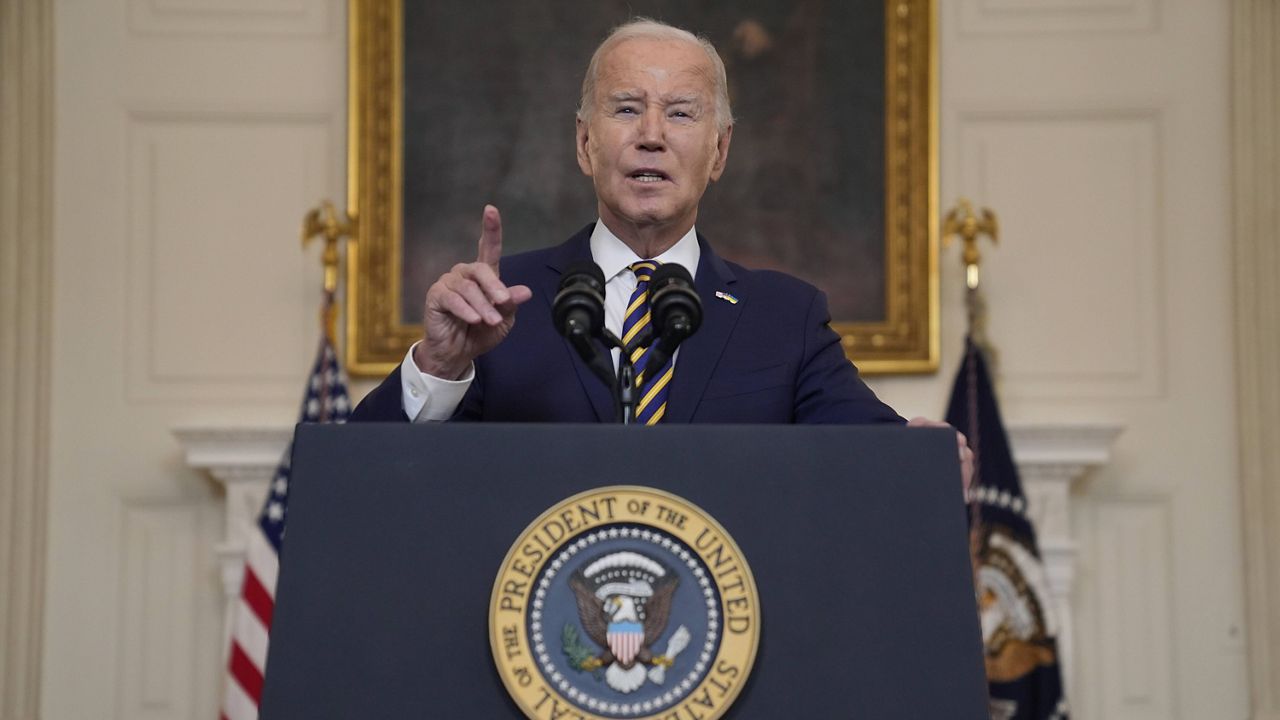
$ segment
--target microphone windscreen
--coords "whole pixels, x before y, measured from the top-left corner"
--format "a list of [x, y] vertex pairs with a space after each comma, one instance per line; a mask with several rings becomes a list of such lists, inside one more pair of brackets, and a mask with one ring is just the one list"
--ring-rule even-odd
[[605, 282], [603, 272], [599, 266], [591, 260], [576, 260], [565, 267], [560, 284], [561, 289], [570, 284], [578, 282], [593, 282], [593, 288], [598, 291], [603, 291]]
[[664, 263], [656, 268], [651, 275], [650, 287], [656, 288], [671, 282], [672, 280], [681, 281], [692, 288], [693, 283], [693, 279], [690, 273], [684, 266], [674, 263]]
[[568, 264], [562, 276], [558, 291], [553, 301], [553, 320], [558, 331], [564, 336], [587, 334], [593, 336], [599, 333], [604, 326], [604, 284], [603, 273], [597, 264], [589, 260], [581, 260]]
[[670, 336], [669, 329], [681, 337], [668, 337], [668, 342], [677, 342], [697, 331], [702, 319], [701, 301], [694, 288], [692, 277], [688, 270], [679, 264], [669, 263], [660, 266], [653, 272], [650, 284], [651, 319], [655, 332], [662, 336]]

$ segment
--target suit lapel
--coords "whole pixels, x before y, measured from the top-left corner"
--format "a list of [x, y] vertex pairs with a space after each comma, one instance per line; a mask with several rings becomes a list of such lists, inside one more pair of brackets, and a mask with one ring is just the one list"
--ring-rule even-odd
[[727, 291], [736, 281], [736, 277], [726, 263], [713, 252], [703, 237], [699, 235], [700, 259], [695, 282], [703, 307], [703, 322], [699, 330], [681, 345], [672, 378], [667, 411], [663, 422], [686, 423], [690, 421], [741, 313], [741, 304], [728, 302], [715, 296], [717, 291]]
[[[576, 260], [592, 260], [590, 248], [590, 237], [594, 227], [592, 222], [555, 250], [547, 264], [547, 270], [541, 282], [541, 295], [549, 308], [553, 303], [564, 268]], [[615, 412], [612, 388], [607, 386], [591, 371], [566, 339], [560, 337], [559, 341], [564, 348], [583, 388], [590, 401], [599, 422], [613, 422]], [[601, 353], [606, 351], [601, 344]]]

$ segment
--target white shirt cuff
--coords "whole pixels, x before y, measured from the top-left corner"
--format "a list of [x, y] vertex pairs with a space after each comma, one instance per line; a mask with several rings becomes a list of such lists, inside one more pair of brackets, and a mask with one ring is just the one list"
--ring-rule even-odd
[[461, 379], [454, 381], [442, 379], [423, 372], [416, 365], [413, 356], [418, 343], [414, 343], [409, 349], [401, 365], [402, 401], [406, 415], [415, 423], [437, 422], [446, 420], [453, 415], [475, 377], [474, 362], [470, 365]]

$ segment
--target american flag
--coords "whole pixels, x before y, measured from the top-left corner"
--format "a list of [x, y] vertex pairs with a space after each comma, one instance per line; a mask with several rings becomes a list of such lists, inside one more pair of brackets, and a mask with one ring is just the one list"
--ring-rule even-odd
[[[239, 600], [233, 612], [230, 648], [221, 719], [226, 720], [253, 720], [257, 718], [262, 691], [279, 564], [278, 560], [285, 533], [287, 514], [292, 442], [275, 470], [265, 503], [247, 538], [245, 573]], [[308, 382], [300, 413], [301, 423], [342, 423], [348, 419], [351, 407], [345, 375], [329, 336], [322, 339]]]

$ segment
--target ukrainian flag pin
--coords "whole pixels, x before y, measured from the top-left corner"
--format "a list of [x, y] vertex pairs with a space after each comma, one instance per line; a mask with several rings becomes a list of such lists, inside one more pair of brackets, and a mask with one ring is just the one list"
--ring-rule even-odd
[[726, 292], [720, 291], [716, 291], [715, 294], [716, 297], [724, 300], [732, 304], [736, 305], [739, 301], [735, 296]]

